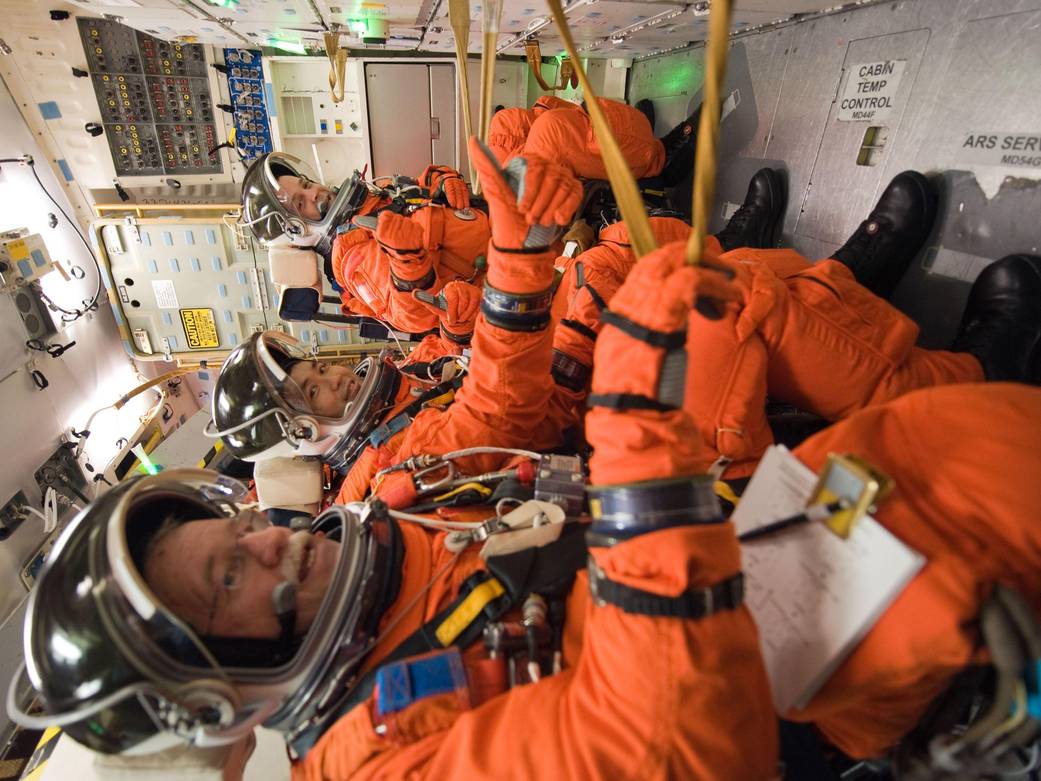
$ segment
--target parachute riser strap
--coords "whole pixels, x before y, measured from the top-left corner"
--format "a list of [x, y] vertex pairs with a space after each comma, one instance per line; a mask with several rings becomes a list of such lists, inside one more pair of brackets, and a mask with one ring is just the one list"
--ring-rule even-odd
[[[456, 63], [465, 131], [467, 139], [473, 135], [473, 124], [472, 124], [467, 56], [469, 44], [470, 18], [470, 7], [469, 0], [449, 0], [449, 17], [454, 36]], [[475, 182], [476, 176], [471, 163], [469, 170], [471, 183]]]
[[635, 256], [639, 258], [656, 249], [657, 244], [633, 174], [612, 132], [579, 58], [560, 0], [548, 0], [552, 16], [561, 36], [585, 98], [586, 105], [609, 179], [620, 211], [628, 229]]
[[541, 330], [548, 326], [553, 296], [553, 289], [549, 288], [540, 292], [534, 293], [517, 294], [499, 290], [485, 282], [482, 293], [481, 312], [490, 324], [507, 330], [528, 332]]
[[725, 74], [728, 53], [731, 4], [730, 0], [714, 0], [711, 5], [706, 55], [707, 64], [703, 92], [703, 100], [696, 144], [693, 185], [692, 229], [686, 248], [687, 262], [690, 266], [701, 263], [715, 193], [717, 158], [721, 105], [719, 100]]

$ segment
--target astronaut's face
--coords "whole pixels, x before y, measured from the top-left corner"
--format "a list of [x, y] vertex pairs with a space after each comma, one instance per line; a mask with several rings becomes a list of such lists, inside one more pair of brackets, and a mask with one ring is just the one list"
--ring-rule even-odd
[[300, 390], [311, 411], [317, 415], [332, 418], [342, 417], [347, 405], [357, 394], [361, 386], [361, 379], [350, 368], [325, 361], [312, 360], [295, 362], [288, 373], [290, 377]]
[[273, 526], [259, 513], [246, 511], [236, 518], [193, 521], [180, 525], [157, 541], [146, 560], [143, 573], [149, 585], [164, 605], [202, 634], [229, 637], [274, 638], [281, 631], [272, 598], [276, 586], [285, 581], [296, 586], [296, 634], [303, 634], [311, 625], [325, 596], [339, 556], [340, 546], [322, 535]]
[[277, 178], [279, 189], [277, 193], [277, 197], [287, 210], [309, 221], [318, 222], [326, 215], [335, 197], [334, 191], [305, 177], [289, 175], [284, 175]]

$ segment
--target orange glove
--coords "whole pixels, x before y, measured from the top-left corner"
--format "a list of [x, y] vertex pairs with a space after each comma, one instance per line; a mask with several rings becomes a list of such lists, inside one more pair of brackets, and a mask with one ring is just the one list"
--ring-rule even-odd
[[473, 333], [481, 301], [481, 289], [462, 280], [455, 280], [445, 285], [437, 296], [431, 296], [423, 291], [413, 291], [413, 296], [420, 303], [439, 317], [442, 334], [448, 339], [454, 342], [464, 344], [468, 343]]
[[423, 228], [416, 222], [400, 214], [385, 210], [379, 214], [375, 237], [381, 248], [389, 256], [392, 279], [399, 290], [425, 289], [431, 286], [435, 280], [431, 262], [427, 257]]
[[470, 154], [489, 204], [493, 244], [497, 249], [530, 251], [548, 248], [555, 240], [563, 227], [568, 226], [581, 200], [583, 187], [568, 169], [560, 165], [535, 157], [520, 157], [512, 159], [505, 170], [501, 169], [490, 151], [474, 138], [470, 141]]
[[419, 183], [430, 191], [432, 201], [443, 200], [451, 209], [465, 209], [470, 207], [470, 192], [460, 173], [449, 167], [432, 165], [426, 168], [420, 176]]
[[596, 342], [587, 435], [595, 453], [590, 465], [593, 483], [622, 483], [692, 475], [696, 470], [694, 463], [705, 463], [702, 441], [689, 414], [681, 409], [686, 371], [685, 350], [687, 327], [697, 296], [708, 296], [720, 302], [738, 302], [742, 298], [740, 289], [721, 272], [702, 266], [685, 266], [685, 243], [676, 241], [639, 260], [601, 317], [605, 324]]

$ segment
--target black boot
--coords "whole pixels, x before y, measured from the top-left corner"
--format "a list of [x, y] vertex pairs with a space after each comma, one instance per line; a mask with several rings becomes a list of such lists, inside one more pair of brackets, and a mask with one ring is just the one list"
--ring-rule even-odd
[[701, 110], [700, 106], [689, 117], [675, 127], [667, 134], [660, 139], [665, 149], [665, 162], [660, 175], [666, 187], [674, 187], [691, 175], [694, 161], [697, 132]]
[[656, 114], [654, 105], [651, 100], [645, 98], [638, 101], [637, 102], [634, 107], [642, 113], [648, 119], [653, 133], [656, 119]]
[[951, 347], [951, 351], [971, 353], [981, 364], [988, 381], [1038, 381], [1036, 359], [1041, 346], [1041, 257], [1029, 255], [1010, 255], [992, 263], [981, 272], [971, 288], [959, 331]]
[[725, 252], [742, 247], [763, 249], [775, 246], [776, 234], [786, 209], [786, 190], [784, 177], [780, 172], [764, 167], [753, 175], [743, 204], [731, 217], [727, 224], [716, 236]]
[[934, 186], [926, 177], [915, 171], [904, 171], [896, 176], [885, 189], [872, 212], [847, 241], [832, 257], [850, 268], [859, 283], [880, 297], [888, 299], [902, 278], [911, 261], [919, 252], [932, 229], [937, 210], [937, 196]]

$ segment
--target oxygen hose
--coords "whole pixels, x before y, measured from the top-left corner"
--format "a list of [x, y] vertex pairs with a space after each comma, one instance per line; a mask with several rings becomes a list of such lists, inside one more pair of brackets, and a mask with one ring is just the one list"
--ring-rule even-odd
[[569, 28], [559, 0], [548, 0], [548, 4], [584, 94], [586, 106], [600, 147], [604, 164], [622, 216], [628, 228], [631, 246], [637, 259], [656, 249], [656, 241], [634, 177], [613, 135], [580, 60]]
[[687, 265], [698, 265], [702, 259], [709, 217], [715, 193], [717, 157], [721, 108], [720, 95], [726, 72], [731, 12], [731, 0], [713, 0], [711, 4], [706, 55], [707, 63], [703, 92], [702, 108], [698, 131], [694, 169], [692, 227], [686, 249]]
[[[449, 0], [449, 17], [455, 40], [456, 59], [466, 138], [469, 139], [473, 134], [467, 63], [470, 23], [470, 9], [469, 0]], [[470, 183], [475, 182], [475, 175], [473, 165], [469, 164]]]

